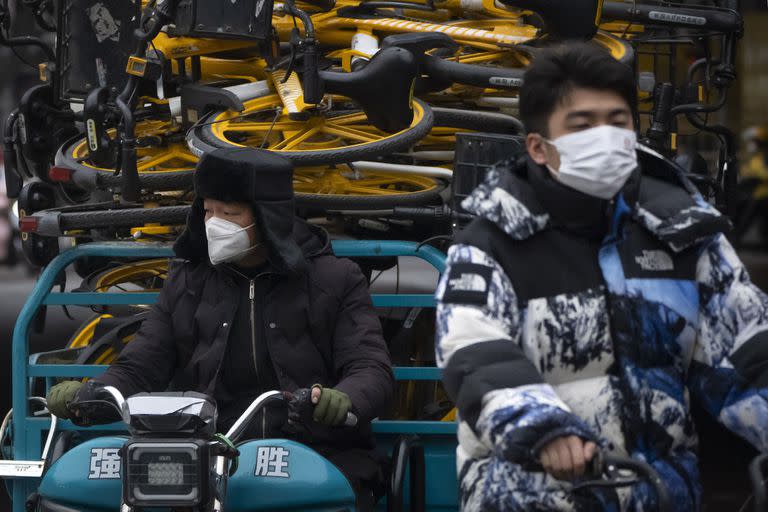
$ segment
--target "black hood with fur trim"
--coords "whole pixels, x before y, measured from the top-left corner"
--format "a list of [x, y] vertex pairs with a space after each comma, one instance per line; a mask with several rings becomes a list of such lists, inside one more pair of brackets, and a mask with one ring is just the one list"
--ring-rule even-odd
[[[295, 274], [302, 273], [306, 266], [305, 254], [308, 248], [301, 249], [296, 237], [307, 238], [307, 233], [294, 233], [294, 208], [292, 174], [293, 166], [288, 160], [268, 151], [246, 148], [217, 149], [204, 155], [198, 163], [194, 178], [195, 198], [186, 222], [186, 227], [173, 247], [177, 257], [195, 262], [209, 262], [205, 232], [203, 200], [207, 198], [228, 202], [245, 202], [251, 205], [262, 240], [267, 249], [270, 266], [277, 272]], [[324, 250], [317, 246], [327, 245], [327, 235], [320, 233], [322, 241], [318, 240], [310, 245], [316, 246], [309, 253], [330, 251], [328, 246]]]

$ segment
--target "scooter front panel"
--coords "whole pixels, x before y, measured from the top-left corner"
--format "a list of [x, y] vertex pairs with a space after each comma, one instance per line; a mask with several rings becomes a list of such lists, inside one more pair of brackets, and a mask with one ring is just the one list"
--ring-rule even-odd
[[248, 441], [238, 446], [240, 453], [239, 468], [229, 481], [225, 508], [227, 512], [244, 512], [288, 510], [298, 510], [316, 512], [354, 510], [355, 496], [350, 484], [338, 468], [311, 448], [293, 441], [281, 439]]
[[126, 441], [125, 437], [110, 436], [93, 439], [72, 448], [55, 461], [43, 476], [38, 491], [40, 497], [53, 503], [78, 510], [97, 511], [115, 511], [119, 509], [122, 495], [121, 460], [118, 451]]

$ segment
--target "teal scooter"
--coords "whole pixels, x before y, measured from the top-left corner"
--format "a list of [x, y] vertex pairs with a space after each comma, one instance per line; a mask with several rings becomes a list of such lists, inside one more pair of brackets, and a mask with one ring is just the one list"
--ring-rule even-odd
[[[216, 406], [207, 396], [196, 393], [144, 393], [125, 399], [116, 388], [104, 387], [99, 392], [99, 400], [72, 404], [82, 418], [87, 418], [99, 408], [111, 407], [126, 425], [130, 435], [98, 437], [82, 443], [62, 453], [45, 471], [35, 496], [28, 504], [29, 509], [41, 512], [136, 512], [152, 510], [166, 510], [190, 512], [231, 512], [297, 510], [317, 512], [355, 510], [355, 495], [350, 484], [338, 468], [309, 447], [287, 439], [242, 440], [250, 422], [265, 407], [275, 402], [290, 400], [291, 411], [302, 400], [308, 400], [308, 391], [295, 396], [277, 391], [266, 392], [256, 398], [225, 435], [215, 434]], [[355, 425], [356, 417], [349, 413], [346, 425]]]

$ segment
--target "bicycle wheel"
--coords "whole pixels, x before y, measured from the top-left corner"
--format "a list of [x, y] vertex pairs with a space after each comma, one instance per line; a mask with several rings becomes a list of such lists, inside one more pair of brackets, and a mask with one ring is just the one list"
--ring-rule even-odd
[[387, 134], [368, 124], [365, 114], [360, 111], [339, 110], [339, 99], [332, 100], [335, 106], [324, 112], [316, 112], [306, 121], [291, 120], [288, 115], [282, 112], [282, 104], [277, 94], [246, 101], [246, 110], [241, 114], [229, 111], [217, 112], [203, 118], [199, 126], [190, 131], [187, 141], [192, 152], [198, 156], [215, 148], [246, 147], [264, 148], [276, 152], [289, 159], [297, 166], [324, 165], [370, 159], [404, 149], [415, 143], [427, 134], [432, 126], [433, 116], [430, 107], [420, 100], [413, 99], [413, 120], [408, 128], [393, 134]]
[[434, 127], [445, 127], [476, 131], [511, 134], [516, 135], [524, 133], [524, 128], [522, 122], [512, 116], [496, 112], [460, 109], [433, 107], [434, 119]]
[[[187, 148], [177, 126], [169, 122], [159, 121], [145, 121], [138, 124], [136, 133], [138, 140], [144, 144], [137, 147], [137, 165], [141, 187], [155, 191], [178, 190], [190, 187], [192, 183], [192, 176], [197, 159]], [[65, 143], [58, 151], [55, 160], [56, 165], [65, 167], [74, 171], [72, 179], [75, 184], [88, 190], [120, 187], [122, 177], [115, 174], [114, 168], [99, 167], [88, 160], [88, 142], [86, 138], [77, 137]], [[110, 130], [110, 136], [115, 137], [115, 130]]]
[[38, 217], [44, 214], [53, 214], [57, 216], [59, 230], [62, 236], [66, 231], [86, 230], [104, 228], [127, 228], [143, 226], [148, 224], [175, 225], [184, 225], [190, 206], [165, 206], [152, 208], [122, 208], [101, 210], [79, 211], [62, 211], [58, 212], [47, 210], [35, 213]]
[[294, 185], [296, 205], [324, 209], [355, 210], [365, 210], [388, 209], [397, 206], [425, 204], [439, 199], [439, 195], [447, 185], [441, 180], [415, 174], [399, 174], [380, 172], [357, 171], [353, 166], [341, 166], [337, 168], [299, 169], [294, 173]]
[[94, 292], [103, 293], [116, 291], [129, 292], [143, 292], [160, 291], [167, 276], [169, 263], [167, 258], [160, 258], [124, 263], [109, 267], [95, 273], [83, 280], [81, 289]]
[[[108, 365], [116, 360], [123, 347], [134, 339], [146, 315], [145, 313], [136, 315], [118, 317], [108, 314], [99, 314], [86, 320], [70, 339], [66, 346], [66, 352], [74, 351], [75, 358], [74, 364], [85, 364]], [[89, 379], [83, 379], [84, 383]]]
[[449, 169], [453, 167], [454, 152], [457, 133], [467, 131], [513, 135], [520, 135], [524, 133], [523, 125], [518, 119], [512, 116], [491, 111], [459, 109], [453, 108], [433, 107], [435, 123], [429, 134], [425, 137], [408, 152], [395, 155], [408, 161], [421, 162], [431, 162], [431, 165], [438, 165]]

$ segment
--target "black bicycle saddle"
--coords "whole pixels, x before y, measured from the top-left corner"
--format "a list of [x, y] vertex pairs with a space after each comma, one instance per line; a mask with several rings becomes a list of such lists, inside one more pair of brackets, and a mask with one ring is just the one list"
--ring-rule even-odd
[[544, 22], [546, 33], [556, 39], [591, 39], [596, 33], [600, 18], [601, 0], [499, 0], [507, 6], [533, 11], [541, 17]]
[[401, 131], [409, 126], [413, 118], [413, 111], [411, 105], [411, 94], [413, 83], [418, 73], [418, 65], [412, 53], [402, 48], [384, 48], [375, 54], [363, 69], [349, 73], [321, 72], [320, 75], [324, 82], [326, 92], [347, 96], [360, 104], [372, 124], [383, 131], [391, 133]]

